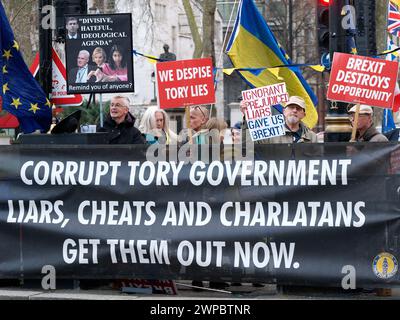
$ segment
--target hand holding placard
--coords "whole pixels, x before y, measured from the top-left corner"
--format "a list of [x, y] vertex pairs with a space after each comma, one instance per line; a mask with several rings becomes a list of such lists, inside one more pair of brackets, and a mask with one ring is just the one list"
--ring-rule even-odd
[[243, 91], [242, 96], [243, 99], [240, 106], [241, 110], [245, 116], [252, 140], [256, 141], [277, 136], [285, 135], [284, 122], [284, 117], [282, 114], [273, 116], [271, 106], [280, 104], [289, 101], [289, 96], [287, 92], [285, 83], [280, 83], [278, 84], [272, 85], [254, 89]]

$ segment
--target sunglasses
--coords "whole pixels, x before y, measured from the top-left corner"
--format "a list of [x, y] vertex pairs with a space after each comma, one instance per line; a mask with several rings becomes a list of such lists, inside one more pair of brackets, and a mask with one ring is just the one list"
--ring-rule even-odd
[[206, 116], [201, 107], [200, 106], [196, 106], [192, 108], [197, 109], [200, 111], [204, 118], [206, 118]]

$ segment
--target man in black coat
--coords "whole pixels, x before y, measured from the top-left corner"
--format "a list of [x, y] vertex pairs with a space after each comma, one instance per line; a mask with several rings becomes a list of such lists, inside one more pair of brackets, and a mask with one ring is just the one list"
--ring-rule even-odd
[[110, 132], [109, 143], [112, 144], [146, 144], [145, 140], [140, 131], [135, 127], [134, 128], [135, 119], [129, 111], [129, 102], [128, 98], [121, 96], [116, 96], [112, 98], [110, 106], [110, 112], [105, 121], [103, 127], [98, 126], [97, 131], [100, 132]]

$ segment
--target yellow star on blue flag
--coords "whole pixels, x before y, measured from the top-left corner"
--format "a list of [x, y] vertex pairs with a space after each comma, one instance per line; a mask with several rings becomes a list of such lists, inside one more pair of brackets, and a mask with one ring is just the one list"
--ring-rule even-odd
[[41, 109], [39, 108], [37, 103], [35, 104], [31, 103], [31, 108], [28, 110], [31, 111], [34, 113], [35, 113], [39, 110]]
[[3, 109], [16, 116], [20, 124], [20, 128], [23, 133], [31, 133], [39, 129], [43, 133], [47, 132], [50, 128], [52, 116], [52, 109], [46, 106], [47, 101], [45, 93], [37, 81], [33, 77], [24, 61], [20, 51], [19, 45], [15, 40], [13, 33], [1, 1], [0, 2], [0, 91]]
[[7, 61], [12, 57], [11, 50], [4, 50], [4, 52], [3, 56]]
[[7, 91], [11, 90], [8, 88], [8, 83], [4, 83], [2, 86], [3, 91], [3, 95], [7, 93]]
[[46, 98], [46, 101], [45, 106], [49, 107], [50, 109], [52, 106], [52, 105], [49, 99]]
[[19, 50], [19, 44], [14, 40], [13, 48], [15, 48], [18, 52]]
[[17, 110], [19, 106], [23, 104], [20, 102], [20, 98], [12, 98], [13, 102], [12, 101], [11, 105], [14, 106]]

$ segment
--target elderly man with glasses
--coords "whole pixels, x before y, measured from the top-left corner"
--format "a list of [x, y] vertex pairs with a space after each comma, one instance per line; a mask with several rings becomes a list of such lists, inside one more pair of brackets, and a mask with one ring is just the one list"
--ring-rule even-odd
[[102, 132], [110, 132], [109, 144], [146, 144], [145, 140], [141, 133], [134, 125], [136, 119], [134, 117], [129, 111], [129, 99], [125, 97], [121, 96], [114, 96], [111, 100], [109, 114], [106, 119], [103, 127], [98, 127], [97, 131]]

